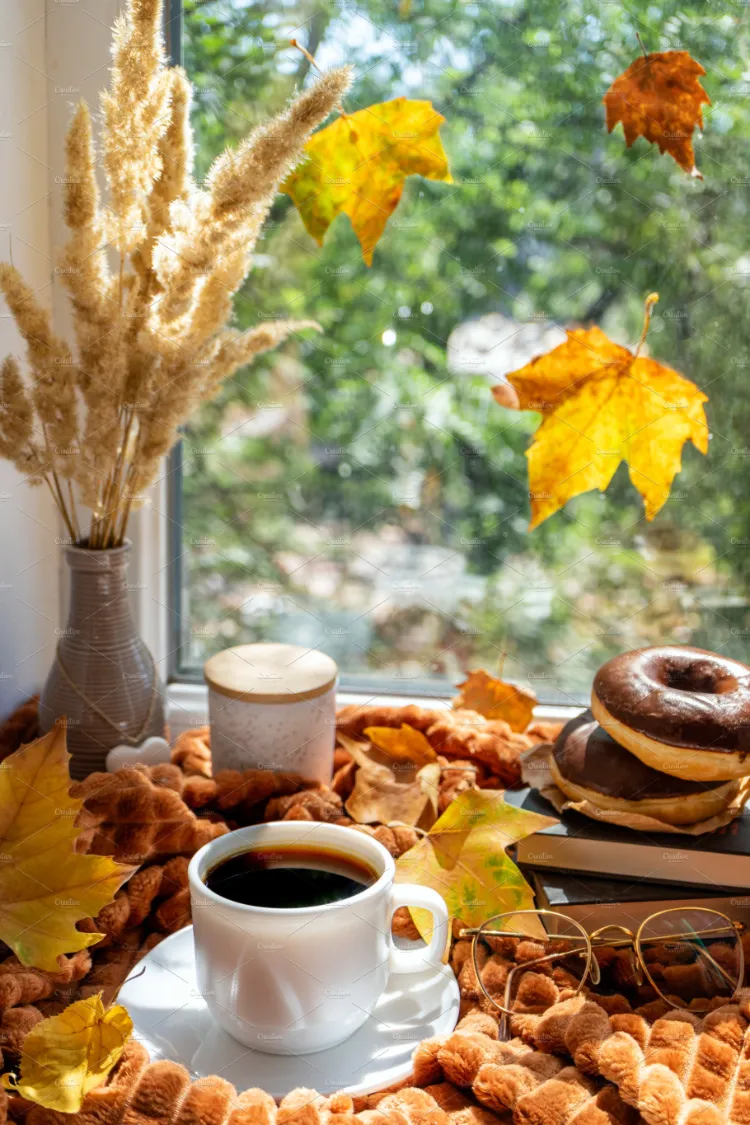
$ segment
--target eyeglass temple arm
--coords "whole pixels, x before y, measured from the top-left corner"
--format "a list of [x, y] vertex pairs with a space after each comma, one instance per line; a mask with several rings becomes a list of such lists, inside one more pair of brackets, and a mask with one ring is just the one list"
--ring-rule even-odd
[[[526, 937], [534, 941], [534, 936], [515, 933], [513, 931], [489, 930], [482, 927], [464, 927], [460, 932], [459, 937], [464, 938], [476, 935], [513, 937], [519, 938]], [[600, 931], [596, 931], [590, 935], [590, 944], [609, 946], [614, 948], [633, 942], [635, 936], [628, 931], [628, 937], [617, 939], [609, 939], [600, 935]], [[673, 935], [665, 935], [662, 940], [686, 939], [698, 937], [720, 936], [716, 929], [678, 933]], [[733, 922], [732, 926], [737, 934], [743, 934], [747, 928], [743, 922]], [[552, 939], [556, 935], [546, 935]], [[729, 929], [728, 925], [722, 929]]]
[[[660, 938], [654, 938], [649, 940], [665, 942], [681, 939], [687, 940], [697, 937], [714, 937], [721, 941], [721, 931], [713, 930], [701, 930], [665, 935]], [[605, 946], [615, 948], [634, 943], [635, 935], [614, 939], [608, 939], [604, 936], [600, 936], [597, 930], [590, 937], [592, 947]], [[744, 933], [744, 924], [738, 922], [734, 927], [736, 932], [734, 936]], [[730, 927], [724, 927], [723, 930], [727, 931]]]

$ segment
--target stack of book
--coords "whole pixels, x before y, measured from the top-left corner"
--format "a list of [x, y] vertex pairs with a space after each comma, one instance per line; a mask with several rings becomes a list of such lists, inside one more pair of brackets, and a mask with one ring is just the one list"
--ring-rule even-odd
[[559, 817], [559, 822], [522, 840], [516, 847], [515, 857], [533, 886], [539, 908], [558, 909], [581, 922], [589, 930], [613, 921], [612, 906], [616, 906], [635, 923], [657, 910], [684, 904], [709, 906], [733, 917], [750, 916], [750, 810], [717, 832], [698, 836], [675, 833], [646, 833], [598, 822], [571, 811], [559, 815], [537, 791], [527, 789], [506, 792], [505, 800], [526, 810]]

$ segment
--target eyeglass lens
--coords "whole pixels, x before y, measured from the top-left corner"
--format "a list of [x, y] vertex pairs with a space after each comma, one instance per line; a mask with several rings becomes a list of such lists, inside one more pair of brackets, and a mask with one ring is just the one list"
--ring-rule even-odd
[[743, 962], [740, 938], [728, 919], [713, 911], [700, 908], [666, 910], [648, 919], [639, 930], [638, 947], [649, 982], [662, 998], [677, 1006], [688, 1006], [696, 1010], [705, 1010], [719, 1002], [730, 1000], [741, 982]]
[[479, 931], [474, 948], [475, 968], [482, 992], [499, 1008], [532, 1010], [544, 1008], [555, 1001], [560, 989], [579, 990], [586, 978], [590, 946], [584, 930], [574, 921], [550, 912], [519, 912], [490, 919]]

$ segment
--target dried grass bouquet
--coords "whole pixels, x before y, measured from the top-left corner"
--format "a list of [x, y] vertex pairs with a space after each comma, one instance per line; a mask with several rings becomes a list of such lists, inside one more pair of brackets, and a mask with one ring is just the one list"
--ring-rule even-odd
[[[102, 164], [108, 190], [106, 202], [100, 202], [91, 117], [85, 101], [77, 106], [66, 140], [65, 217], [70, 233], [59, 272], [72, 300], [78, 358], [52, 329], [51, 317], [12, 265], [0, 262], [0, 287], [26, 344], [30, 379], [24, 380], [16, 358], [5, 359], [0, 378], [0, 451], [34, 484], [48, 484], [73, 540], [97, 549], [118, 546], [124, 539], [129, 513], [156, 476], [161, 460], [178, 438], [178, 428], [200, 404], [214, 396], [225, 378], [299, 329], [318, 326], [308, 321], [267, 321], [243, 333], [229, 328], [233, 297], [248, 272], [253, 249], [280, 183], [302, 155], [306, 139], [337, 105], [351, 82], [348, 68], [331, 71], [298, 96], [282, 114], [252, 131], [236, 149], [227, 149], [211, 166], [203, 189], [192, 182], [193, 142], [190, 123], [191, 85], [182, 69], [168, 67], [162, 39], [162, 0], [131, 0], [115, 27], [110, 88], [102, 94]], [[76, 500], [91, 510], [90, 527], [80, 525]]]

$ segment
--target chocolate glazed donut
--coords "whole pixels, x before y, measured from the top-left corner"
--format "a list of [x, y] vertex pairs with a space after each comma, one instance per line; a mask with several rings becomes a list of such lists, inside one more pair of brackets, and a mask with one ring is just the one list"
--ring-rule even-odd
[[750, 669], [739, 662], [701, 649], [678, 646], [661, 646], [627, 652], [608, 661], [595, 676], [592, 693], [592, 712], [598, 721], [614, 739], [652, 768], [680, 778], [698, 781], [728, 780], [750, 774]]
[[737, 781], [702, 783], [674, 777], [651, 768], [613, 740], [593, 718], [591, 711], [587, 711], [568, 722], [557, 737], [551, 757], [550, 766], [557, 787], [569, 798], [575, 801], [587, 800], [594, 808], [645, 815], [674, 826], [686, 825], [705, 820], [722, 812], [737, 791]]

